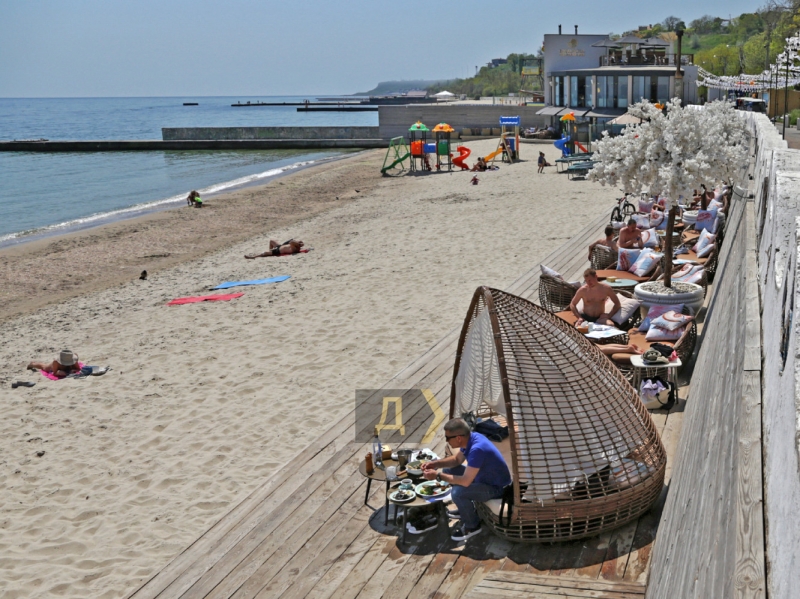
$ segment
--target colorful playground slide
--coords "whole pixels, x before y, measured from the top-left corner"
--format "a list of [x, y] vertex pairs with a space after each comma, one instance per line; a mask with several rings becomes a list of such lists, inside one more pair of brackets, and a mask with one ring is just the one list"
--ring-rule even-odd
[[400, 164], [407, 159], [410, 158], [411, 154], [407, 152], [387, 165], [381, 168], [381, 173], [384, 174], [389, 170]]
[[554, 146], [562, 151], [562, 156], [566, 156], [570, 154], [570, 149], [565, 145], [570, 142], [570, 136], [565, 136], [560, 139], [553, 142]]
[[575, 145], [584, 153], [588, 153], [588, 151], [580, 142], [576, 141], [575, 140]]
[[484, 157], [484, 161], [488, 163], [488, 162], [492, 160], [503, 152], [503, 148], [502, 147], [497, 150]]
[[463, 170], [469, 170], [469, 166], [464, 163], [465, 159], [471, 154], [471, 150], [465, 146], [459, 146], [458, 148], [459, 156], [452, 159], [452, 164], [457, 167], [459, 167]]

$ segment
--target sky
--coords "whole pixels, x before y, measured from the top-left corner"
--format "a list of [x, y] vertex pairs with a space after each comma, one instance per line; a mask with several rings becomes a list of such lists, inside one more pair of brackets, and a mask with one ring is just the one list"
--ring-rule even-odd
[[346, 94], [371, 90], [379, 81], [465, 77], [474, 74], [476, 66], [513, 52], [535, 53], [546, 33], [556, 33], [559, 23], [570, 33], [577, 23], [580, 33], [619, 33], [675, 15], [687, 22], [706, 14], [724, 18], [756, 10], [763, 0], [677, 0], [659, 5], [639, 0], [570, 0], [563, 3], [539, 0], [400, 0], [132, 0], [0, 0], [0, 97], [229, 96]]

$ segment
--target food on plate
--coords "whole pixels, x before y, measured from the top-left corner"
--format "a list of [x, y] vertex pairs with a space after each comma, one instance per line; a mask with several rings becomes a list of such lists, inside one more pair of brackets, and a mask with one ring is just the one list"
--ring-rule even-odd
[[393, 493], [393, 499], [397, 501], [404, 501], [413, 497], [415, 493], [407, 491], [400, 490]]
[[444, 482], [432, 481], [432, 483], [420, 485], [418, 492], [419, 494], [427, 496], [435, 496], [440, 495], [446, 492], [450, 489], [450, 485]]

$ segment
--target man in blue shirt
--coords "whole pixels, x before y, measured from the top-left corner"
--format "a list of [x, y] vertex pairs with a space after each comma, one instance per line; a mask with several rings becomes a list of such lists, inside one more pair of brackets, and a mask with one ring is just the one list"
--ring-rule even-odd
[[[458, 509], [459, 522], [451, 530], [451, 538], [456, 541], [463, 541], [481, 532], [480, 520], [473, 502], [482, 502], [501, 497], [505, 486], [511, 483], [511, 477], [503, 456], [491, 441], [481, 434], [472, 432], [464, 419], [456, 418], [447, 422], [444, 426], [446, 442], [454, 449], [462, 449], [451, 456], [423, 464], [423, 476], [428, 480], [439, 479], [452, 485], [451, 497]], [[440, 468], [445, 468], [441, 474], [436, 471]]]

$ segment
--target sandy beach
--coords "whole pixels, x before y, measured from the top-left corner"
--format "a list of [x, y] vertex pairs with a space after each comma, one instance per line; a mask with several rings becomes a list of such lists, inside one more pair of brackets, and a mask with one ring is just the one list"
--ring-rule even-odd
[[[558, 151], [549, 145], [522, 145], [524, 162], [479, 175], [480, 185], [469, 185], [471, 173], [459, 172], [385, 178], [379, 175], [384, 151], [366, 152], [210, 200], [203, 210], [180, 209], [0, 251], [0, 321], [3, 399], [0, 516], [0, 586], [3, 597], [125, 597], [352, 407], [355, 389], [378, 387], [462, 321], [477, 285], [504, 287], [599, 214], [610, 212], [617, 190], [556, 174], [555, 167], [538, 176], [535, 158], [542, 149], [552, 163]], [[53, 382], [23, 368], [29, 360], [50, 360], [65, 347], [75, 350], [86, 364], [112, 366], [106, 376]], [[172, 298], [210, 294], [209, 288], [224, 281], [248, 280], [290, 274], [285, 283], [232, 289], [245, 295], [236, 300], [167, 307]], [[245, 260], [243, 254], [267, 250], [268, 239], [302, 238], [313, 251], [292, 257]], [[469, 143], [474, 156], [496, 149], [495, 139]], [[36, 381], [34, 388], [10, 389], [15, 380]], [[137, 280], [142, 268], [151, 273], [147, 281]]]

